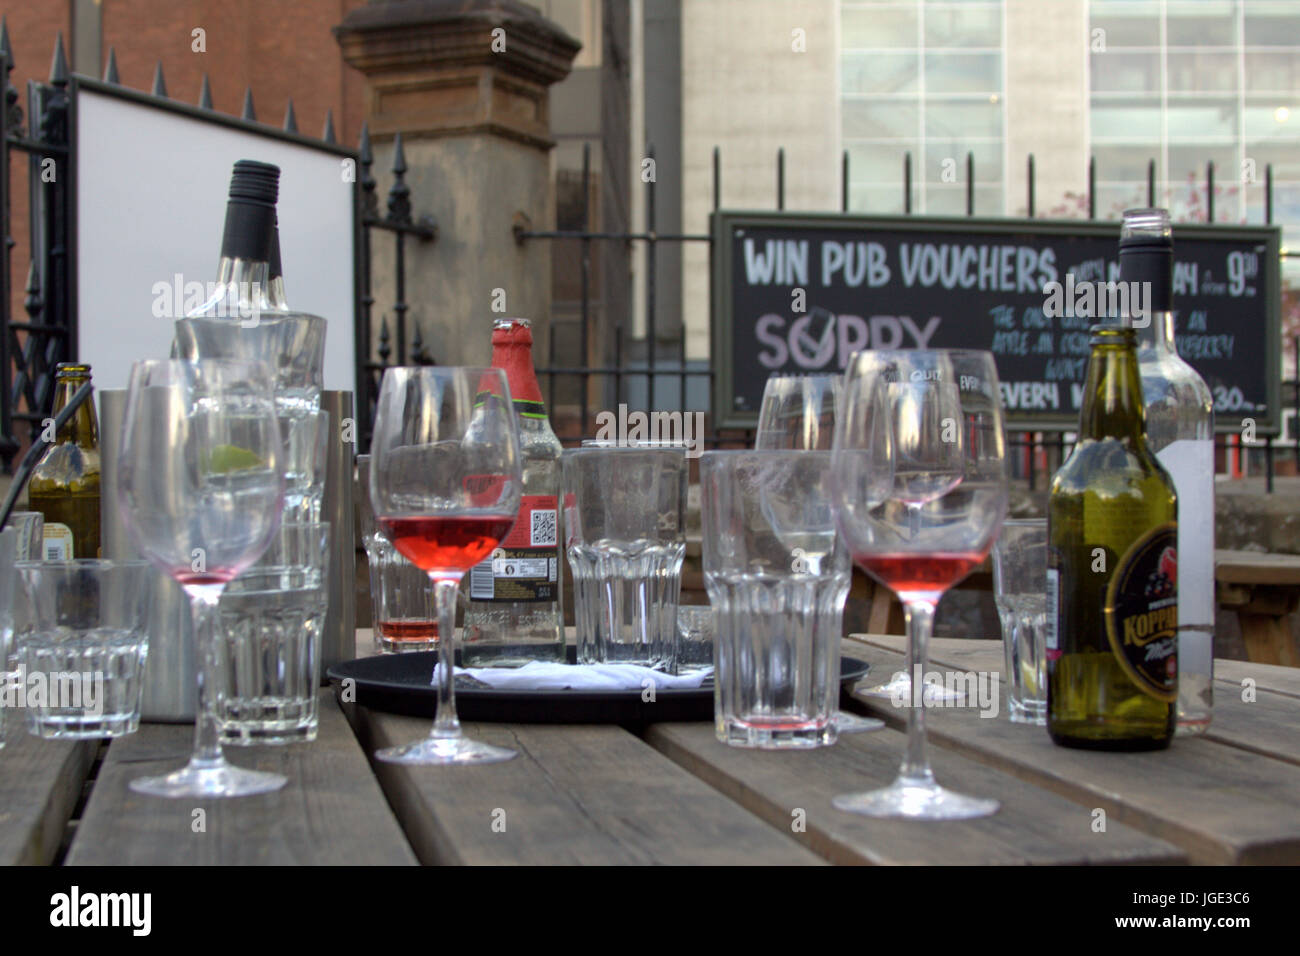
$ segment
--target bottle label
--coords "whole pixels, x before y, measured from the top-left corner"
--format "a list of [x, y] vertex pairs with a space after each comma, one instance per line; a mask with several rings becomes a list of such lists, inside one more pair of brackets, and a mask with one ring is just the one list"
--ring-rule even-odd
[[74, 543], [71, 529], [66, 524], [56, 523], [45, 523], [44, 528], [44, 561], [68, 561], [74, 559]]
[[1045, 636], [1046, 656], [1049, 661], [1058, 660], [1061, 656], [1059, 644], [1059, 627], [1058, 622], [1059, 610], [1059, 570], [1055, 567], [1049, 567], [1046, 572], [1046, 632]]
[[1141, 691], [1159, 700], [1172, 702], [1177, 698], [1178, 682], [1177, 651], [1178, 642], [1177, 523], [1168, 523], [1152, 529], [1132, 544], [1117, 564], [1108, 584], [1104, 612], [1106, 634], [1112, 650], [1125, 672]]
[[[1157, 458], [1174, 480], [1178, 501], [1178, 554], [1183, 580], [1188, 586], [1179, 589], [1179, 628], [1184, 632], [1193, 627], [1213, 633], [1215, 616], [1214, 532], [1214, 446], [1212, 440], [1176, 440], [1159, 451]], [[1183, 661], [1185, 671], [1191, 662]]]
[[515, 525], [493, 553], [470, 571], [470, 598], [474, 600], [510, 602], [551, 602], [558, 599], [558, 520], [557, 497], [553, 495], [523, 495]]

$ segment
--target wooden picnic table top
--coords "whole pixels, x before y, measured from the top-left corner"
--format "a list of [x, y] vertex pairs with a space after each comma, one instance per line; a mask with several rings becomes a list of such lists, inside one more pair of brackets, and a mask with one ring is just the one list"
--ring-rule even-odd
[[[20, 710], [5, 711], [5, 749], [0, 752], [0, 862], [88, 864], [281, 863], [299, 864], [524, 863], [925, 864], [1300, 863], [1300, 754], [1300, 676], [1290, 667], [1219, 661], [1214, 724], [1204, 739], [1178, 739], [1168, 751], [1144, 754], [1106, 754], [1053, 747], [1043, 729], [986, 717], [971, 708], [927, 710], [933, 766], [941, 783], [1001, 800], [1002, 811], [983, 820], [938, 824], [870, 819], [836, 811], [829, 802], [835, 794], [890, 783], [902, 755], [905, 713], [888, 701], [846, 696], [845, 704], [885, 719], [885, 731], [843, 736], [833, 748], [779, 753], [735, 749], [716, 741], [710, 723], [662, 723], [641, 727], [483, 723], [466, 727], [473, 736], [518, 750], [516, 760], [484, 767], [408, 768], [370, 762], [373, 749], [427, 734], [429, 722], [339, 703], [333, 689], [322, 689], [319, 739], [290, 747], [227, 748], [233, 763], [287, 774], [290, 783], [280, 793], [219, 801], [172, 801], [135, 795], [126, 788], [131, 778], [184, 764], [192, 740], [190, 726], [145, 724], [136, 735], [101, 744], [42, 741], [26, 735]], [[1001, 671], [1000, 641], [935, 640], [930, 669]], [[871, 683], [903, 667], [902, 637], [857, 634], [844, 641], [844, 652], [872, 663]]]

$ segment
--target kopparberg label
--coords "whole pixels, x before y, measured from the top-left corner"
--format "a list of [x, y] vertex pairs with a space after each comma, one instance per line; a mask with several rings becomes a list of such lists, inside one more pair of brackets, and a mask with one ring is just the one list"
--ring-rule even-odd
[[1176, 701], [1178, 685], [1177, 652], [1178, 616], [1177, 578], [1177, 524], [1169, 523], [1153, 529], [1133, 543], [1120, 560], [1107, 588], [1104, 612], [1106, 633], [1112, 650], [1127, 675], [1144, 693], [1166, 702]]

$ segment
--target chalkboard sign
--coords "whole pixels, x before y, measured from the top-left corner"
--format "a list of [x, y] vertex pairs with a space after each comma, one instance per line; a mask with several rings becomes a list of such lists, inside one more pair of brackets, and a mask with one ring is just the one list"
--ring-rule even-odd
[[[1077, 424], [1089, 348], [1089, 328], [1104, 311], [1088, 311], [1084, 287], [1117, 279], [1119, 222], [872, 217], [846, 215], [718, 212], [714, 214], [713, 341], [716, 428], [752, 427], [756, 422], [765, 380], [772, 372], [840, 372], [854, 350], [870, 348], [976, 348], [994, 352], [1010, 425], [1030, 429], [1073, 429]], [[1179, 353], [1199, 371], [1214, 394], [1217, 428], [1239, 432], [1242, 418], [1252, 418], [1260, 434], [1275, 433], [1279, 423], [1280, 232], [1277, 227], [1174, 225], [1174, 329]]]

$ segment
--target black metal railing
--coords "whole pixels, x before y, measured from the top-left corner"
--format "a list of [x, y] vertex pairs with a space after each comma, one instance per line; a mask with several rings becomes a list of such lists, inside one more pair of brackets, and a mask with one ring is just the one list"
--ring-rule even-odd
[[[704, 439], [709, 447], [750, 441], [753, 433], [738, 431], [720, 433], [712, 429], [712, 369], [707, 361], [702, 368], [688, 368], [685, 349], [686, 328], [678, 328], [676, 341], [660, 342], [656, 295], [656, 268], [659, 243], [704, 243], [708, 245], [711, 281], [714, 250], [710, 234], [660, 233], [656, 230], [656, 194], [654, 178], [645, 183], [646, 228], [644, 232], [610, 232], [593, 230], [590, 205], [590, 147], [584, 145], [582, 175], [582, 229], [534, 230], [515, 228], [517, 241], [546, 240], [577, 242], [580, 246], [581, 278], [579, 312], [582, 363], [539, 367], [538, 374], [545, 381], [560, 439], [570, 443], [592, 435], [595, 424], [590, 400], [592, 380], [598, 380], [599, 408], [606, 409], [628, 399], [627, 381], [642, 378], [646, 383], [646, 410], [660, 410], [655, 404], [658, 379], [676, 379], [678, 400], [675, 410], [687, 411], [687, 379], [709, 378], [704, 409], [710, 430]], [[645, 336], [637, 349], [628, 349], [628, 330], [621, 322], [614, 330], [615, 352], [612, 364], [588, 364], [591, 331], [590, 286], [591, 244], [597, 242], [645, 244]], [[1012, 448], [1018, 449], [1016, 470], [1032, 490], [1059, 465], [1071, 447], [1062, 432], [1014, 431], [1007, 437]], [[1254, 445], [1245, 445], [1221, 434], [1216, 443], [1225, 456], [1238, 453], [1243, 448], [1263, 448], [1268, 491], [1272, 491], [1277, 445], [1272, 435], [1262, 435]], [[1296, 375], [1281, 382], [1296, 421], [1295, 463], [1300, 472], [1300, 352], [1295, 351]], [[577, 379], [581, 398], [574, 417], [555, 414], [556, 379]], [[910, 151], [902, 156], [902, 197], [904, 214], [913, 214], [913, 158]], [[967, 153], [965, 164], [965, 215], [975, 216], [976, 182], [974, 153]], [[850, 151], [843, 150], [840, 165], [840, 211], [850, 211]], [[1205, 167], [1205, 221], [1215, 222], [1215, 169], [1212, 161]], [[775, 167], [775, 207], [785, 209], [785, 150], [777, 149]], [[721, 151], [715, 146], [712, 155], [712, 210], [721, 208]], [[1027, 156], [1027, 210], [1030, 217], [1036, 216], [1036, 168], [1033, 154]], [[1087, 216], [1096, 219], [1096, 158], [1088, 163]], [[1273, 223], [1273, 169], [1268, 165], [1264, 177], [1266, 222]], [[1147, 171], [1148, 204], [1157, 205], [1156, 162], [1151, 159]], [[661, 351], [676, 352], [676, 361], [667, 367], [658, 360]], [[644, 354], [644, 362], [633, 362], [629, 356], [638, 350]], [[1287, 257], [1300, 257], [1300, 252], [1283, 252]]]
[[[61, 166], [69, 154], [68, 112], [70, 75], [61, 32], [56, 39], [49, 82], [28, 84], [26, 115], [10, 79], [14, 64], [7, 25], [0, 24], [0, 70], [4, 77], [4, 104], [0, 111], [0, 211], [5, 229], [0, 273], [0, 462], [9, 474], [16, 454], [31, 441], [32, 430], [51, 413], [55, 365], [77, 354], [77, 323], [71, 307], [71, 274], [69, 179]], [[360, 234], [356, 259], [358, 297], [355, 320], [358, 447], [367, 448], [381, 370], [393, 363], [434, 364], [406, 295], [406, 240], [433, 241], [438, 231], [430, 216], [414, 217], [401, 136], [396, 137], [385, 213], [379, 213], [369, 129], [363, 125], [357, 155]], [[23, 317], [16, 315], [11, 253], [18, 241], [12, 235], [10, 153], [26, 153], [30, 261], [22, 303]], [[382, 313], [377, 341], [372, 336], [372, 229], [390, 233], [395, 241], [395, 282], [391, 324], [387, 312]], [[256, 115], [252, 91], [245, 89], [239, 121], [222, 120], [265, 132]], [[292, 98], [287, 105], [282, 130], [301, 138]], [[110, 49], [103, 82], [120, 86], [115, 50]], [[168, 99], [162, 66], [156, 65], [150, 95]], [[214, 110], [209, 80], [204, 75], [198, 105], [200, 111]], [[332, 111], [327, 114], [320, 141], [337, 148]]]
[[[30, 439], [31, 432], [48, 413], [52, 403], [54, 366], [74, 353], [76, 329], [70, 309], [69, 228], [69, 183], [65, 163], [68, 153], [68, 85], [70, 77], [61, 34], [56, 43], [48, 84], [28, 82], [26, 115], [11, 80], [14, 63], [7, 25], [0, 25], [0, 70], [4, 77], [4, 102], [0, 112], [0, 213], [3, 217], [3, 260], [0, 264], [0, 304], [4, 324], [0, 334], [0, 458], [7, 474], [17, 453]], [[22, 305], [25, 318], [15, 317], [11, 253], [18, 242], [12, 232], [11, 151], [26, 154], [30, 260]], [[16, 423], [26, 424], [19, 434]]]

